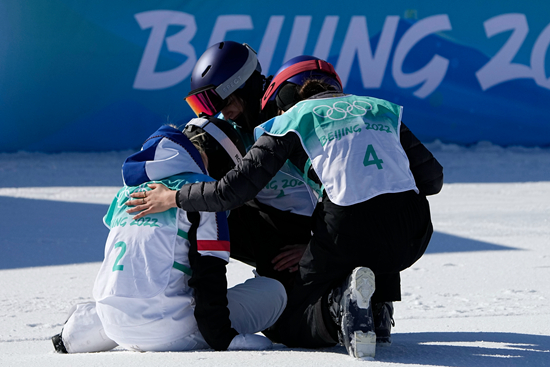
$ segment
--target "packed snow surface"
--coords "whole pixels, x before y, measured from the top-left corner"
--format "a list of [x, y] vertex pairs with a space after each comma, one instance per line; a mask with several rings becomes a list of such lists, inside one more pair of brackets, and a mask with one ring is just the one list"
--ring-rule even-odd
[[[441, 193], [429, 198], [435, 232], [426, 254], [413, 266], [402, 273], [402, 301], [395, 304], [395, 325], [391, 347], [377, 348], [375, 360], [363, 361], [351, 359], [342, 346], [318, 350], [291, 348], [276, 344], [271, 351], [140, 353], [116, 349], [110, 352], [74, 355], [61, 355], [53, 352], [50, 337], [60, 331], [68, 310], [74, 304], [92, 300], [92, 286], [102, 258], [104, 242], [108, 232], [101, 220], [121, 183], [120, 167], [129, 152], [43, 154], [24, 152], [0, 155], [0, 285], [0, 366], [55, 367], [103, 366], [134, 367], [169, 366], [236, 366], [240, 367], [299, 366], [329, 367], [372, 364], [378, 366], [550, 366], [550, 148], [499, 147], [486, 143], [465, 147], [434, 142], [427, 145], [445, 168], [445, 184]], [[230, 286], [252, 276], [251, 267], [232, 260], [228, 267]]]

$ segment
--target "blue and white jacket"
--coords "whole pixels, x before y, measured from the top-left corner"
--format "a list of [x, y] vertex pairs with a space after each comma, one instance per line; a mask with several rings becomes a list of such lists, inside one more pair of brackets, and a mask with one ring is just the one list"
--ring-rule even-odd
[[227, 293], [226, 266], [229, 260], [230, 246], [226, 213], [188, 213], [178, 208], [154, 214], [135, 220], [126, 211], [125, 203], [133, 192], [149, 190], [148, 183], [159, 183], [176, 190], [186, 183], [213, 181], [207, 174], [199, 152], [181, 131], [164, 125], [145, 142], [141, 151], [130, 156], [123, 165], [122, 172], [125, 185], [113, 200], [103, 221], [110, 230], [105, 249], [105, 256], [94, 286], [94, 297], [97, 303], [97, 311], [108, 337], [120, 344], [167, 343], [180, 339], [199, 330], [209, 345], [215, 350], [225, 350], [237, 332], [232, 328], [227, 307]]

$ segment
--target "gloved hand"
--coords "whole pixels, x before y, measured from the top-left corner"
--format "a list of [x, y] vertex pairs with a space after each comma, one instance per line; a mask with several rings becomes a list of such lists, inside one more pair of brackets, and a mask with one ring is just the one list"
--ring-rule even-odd
[[254, 334], [240, 334], [235, 336], [226, 350], [264, 350], [272, 348], [272, 342], [267, 338], [263, 336]]

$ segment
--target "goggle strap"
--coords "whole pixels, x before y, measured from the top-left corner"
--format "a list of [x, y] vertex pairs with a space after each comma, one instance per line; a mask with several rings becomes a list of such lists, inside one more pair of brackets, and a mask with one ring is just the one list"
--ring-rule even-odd
[[187, 125], [191, 125], [196, 126], [204, 130], [216, 140], [225, 150], [229, 155], [235, 164], [236, 165], [242, 161], [242, 156], [240, 152], [235, 145], [224, 132], [213, 123], [207, 119], [203, 118], [195, 118], [190, 120]]
[[285, 81], [298, 74], [307, 71], [312, 71], [319, 70], [334, 76], [343, 90], [341, 81], [333, 66], [329, 63], [323, 60], [306, 60], [290, 66], [277, 75], [270, 84], [262, 98], [262, 109], [263, 109], [273, 94]]
[[255, 53], [248, 45], [244, 44], [248, 50], [248, 56], [246, 61], [242, 67], [234, 74], [223, 83], [216, 87], [215, 90], [221, 98], [225, 100], [225, 99], [242, 85], [246, 82], [256, 69], [258, 63], [257, 58]]

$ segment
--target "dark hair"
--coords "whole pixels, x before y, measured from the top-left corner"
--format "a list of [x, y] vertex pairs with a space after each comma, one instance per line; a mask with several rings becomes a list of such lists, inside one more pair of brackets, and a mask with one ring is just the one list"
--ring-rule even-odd
[[299, 94], [302, 100], [307, 99], [317, 94], [328, 91], [333, 91], [337, 92], [336, 88], [332, 85], [328, 83], [321, 79], [309, 79], [304, 82], [303, 86], [299, 89]]

